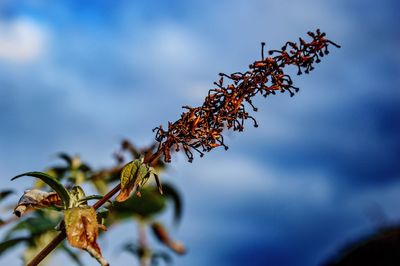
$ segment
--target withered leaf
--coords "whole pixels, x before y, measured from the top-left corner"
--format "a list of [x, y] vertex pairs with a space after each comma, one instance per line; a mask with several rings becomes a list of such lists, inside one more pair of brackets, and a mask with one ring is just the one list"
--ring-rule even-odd
[[140, 195], [139, 189], [146, 183], [150, 176], [151, 172], [151, 168], [140, 160], [134, 160], [123, 167], [120, 178], [121, 182], [121, 190], [119, 194], [116, 199], [119, 203], [120, 202], [124, 201], [129, 198], [130, 194], [135, 191], [139, 197]]
[[62, 203], [61, 199], [56, 192], [47, 192], [36, 189], [26, 190], [14, 210], [14, 214], [19, 217], [29, 208], [42, 208], [52, 206], [57, 206], [61, 207]]
[[71, 246], [85, 250], [93, 257], [103, 266], [109, 265], [109, 264], [102, 255], [99, 245], [97, 243], [99, 225], [98, 225], [96, 212], [93, 207], [85, 206], [76, 207], [65, 210], [64, 215], [64, 219], [66, 230], [67, 238]]
[[44, 182], [54, 190], [58, 194], [61, 199], [63, 203], [64, 208], [68, 208], [70, 205], [70, 195], [68, 191], [56, 178], [45, 173], [39, 172], [28, 172], [15, 176], [10, 180], [14, 180], [23, 176], [29, 176], [37, 178], [43, 181]]
[[178, 254], [182, 255], [186, 253], [186, 249], [184, 245], [182, 243], [172, 240], [169, 235], [167, 231], [162, 224], [158, 222], [154, 222], [152, 225], [152, 230], [157, 239], [162, 243]]

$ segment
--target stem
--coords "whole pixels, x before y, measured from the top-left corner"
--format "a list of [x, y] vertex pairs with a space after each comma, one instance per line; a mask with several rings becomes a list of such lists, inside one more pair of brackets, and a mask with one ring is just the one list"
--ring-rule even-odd
[[113, 196], [120, 190], [121, 186], [119, 183], [116, 187], [115, 187], [109, 192], [94, 204], [93, 207], [96, 210], [104, 204]]
[[[64, 228], [56, 237], [37, 254], [31, 261], [28, 265], [29, 266], [35, 266], [37, 265], [48, 255], [66, 238], [66, 234]], [[117, 193], [118, 193], [121, 187], [121, 185], [119, 184], [115, 187], [105, 195], [92, 206], [96, 210], [99, 208], [108, 201], [112, 197]], [[159, 149], [158, 151], [154, 153], [154, 154], [147, 158], [145, 158], [145, 163], [152, 164], [158, 159], [162, 152]]]
[[45, 247], [35, 256], [27, 266], [35, 266], [37, 265], [53, 250], [66, 238], [66, 234], [65, 231], [62, 231]]
[[140, 266], [148, 266], [150, 261], [149, 260], [149, 256], [148, 252], [149, 252], [147, 244], [145, 225], [143, 221], [141, 219], [138, 223], [139, 239], [139, 247], [142, 251], [143, 249], [143, 254], [140, 254]]

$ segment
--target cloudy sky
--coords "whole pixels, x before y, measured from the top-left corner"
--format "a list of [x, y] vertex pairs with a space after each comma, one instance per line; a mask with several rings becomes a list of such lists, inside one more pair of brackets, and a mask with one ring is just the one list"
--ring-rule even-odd
[[[152, 128], [179, 118], [182, 105], [198, 106], [221, 72], [229, 73], [243, 70], [260, 56], [260, 41], [266, 41], [268, 49], [278, 48], [288, 40], [296, 40], [310, 30], [321, 28], [333, 40], [342, 45], [342, 49], [334, 51], [308, 76], [295, 77], [295, 82], [302, 90], [292, 99], [287, 94], [256, 100], [259, 110], [256, 115], [260, 127], [255, 129], [248, 127], [243, 134], [227, 133], [228, 151], [215, 151], [189, 165], [182, 157], [175, 157], [167, 178], [174, 181], [185, 197], [185, 210], [183, 224], [173, 234], [185, 242], [190, 252], [185, 257], [175, 259], [175, 265], [316, 265], [334, 254], [343, 244], [369, 233], [383, 224], [392, 224], [400, 221], [400, 91], [400, 59], [399, 4], [394, 0], [373, 1], [369, 0], [303, 1], [294, 0], [148, 1], [48, 1], [42, 0], [20, 1], [5, 0], [0, 2], [0, 170], [1, 188], [17, 187], [21, 193], [25, 184], [13, 184], [8, 180], [17, 173], [42, 169], [54, 162], [54, 154], [61, 151], [77, 154], [96, 167], [112, 164], [111, 156], [122, 138], [129, 138], [139, 145], [148, 145], [153, 139]], [[129, 254], [119, 254], [117, 244], [136, 237], [125, 234], [134, 226], [125, 225], [110, 232], [101, 242], [112, 265], [125, 265]], [[14, 265], [18, 252], [11, 252], [0, 258], [1, 264]], [[85, 254], [88, 265], [96, 264]]]

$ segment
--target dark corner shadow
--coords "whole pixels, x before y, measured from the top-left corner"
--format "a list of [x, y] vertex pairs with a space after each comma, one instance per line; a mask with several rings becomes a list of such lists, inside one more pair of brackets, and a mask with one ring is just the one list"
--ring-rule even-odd
[[325, 266], [389, 266], [400, 265], [400, 224], [397, 225], [385, 227], [379, 229], [371, 235], [362, 238], [357, 241], [349, 243], [340, 249], [338, 253], [330, 258], [325, 262], [320, 265]]

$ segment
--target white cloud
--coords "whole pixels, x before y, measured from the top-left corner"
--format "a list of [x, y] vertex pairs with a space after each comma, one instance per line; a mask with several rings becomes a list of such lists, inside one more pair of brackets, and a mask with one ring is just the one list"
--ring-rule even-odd
[[[207, 53], [207, 46], [203, 39], [192, 31], [188, 27], [168, 21], [164, 21], [152, 25], [148, 25], [143, 32], [138, 32], [129, 43], [126, 49], [127, 52], [126, 56], [131, 56], [133, 62], [141, 67], [149, 68], [155, 71], [166, 72], [170, 75], [171, 72], [176, 73], [187, 72], [191, 69], [193, 71], [199, 68], [199, 63]], [[169, 78], [176, 79], [176, 75]]]
[[222, 187], [224, 188], [224, 195], [234, 195], [235, 200], [241, 201], [245, 198], [250, 198], [256, 195], [263, 195], [263, 198], [273, 201], [283, 202], [292, 201], [301, 198], [303, 202], [319, 204], [325, 204], [333, 200], [335, 188], [333, 183], [329, 181], [329, 176], [325, 173], [314, 170], [301, 171], [294, 172], [289, 169], [283, 171], [265, 163], [262, 164], [247, 157], [234, 154], [227, 154], [217, 160], [199, 160], [194, 164], [181, 167], [184, 168], [183, 175], [191, 175], [185, 171], [192, 173], [197, 183], [203, 191], [208, 191], [209, 197], [214, 193], [219, 194]]
[[31, 19], [25, 18], [20, 18], [10, 21], [0, 22], [0, 60], [4, 60], [19, 63], [24, 63], [33, 61], [42, 55], [48, 43], [48, 33], [44, 27]]

